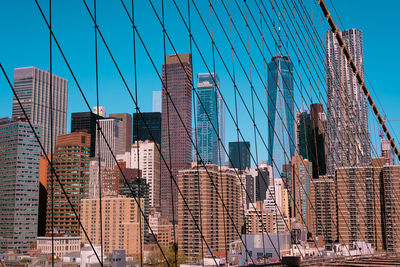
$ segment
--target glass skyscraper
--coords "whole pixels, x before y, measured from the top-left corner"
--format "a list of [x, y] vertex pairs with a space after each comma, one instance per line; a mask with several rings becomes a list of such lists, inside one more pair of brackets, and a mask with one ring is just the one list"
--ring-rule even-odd
[[268, 100], [268, 113], [270, 120], [268, 127], [268, 163], [274, 168], [274, 177], [279, 177], [282, 170], [282, 165], [286, 163], [287, 164], [295, 154], [295, 130], [294, 107], [293, 76], [293, 64], [288, 56], [275, 56], [268, 64], [268, 92], [267, 96]]
[[[30, 126], [25, 119], [9, 118], [4, 118], [0, 120], [0, 229], [0, 253], [4, 253], [12, 250], [17, 253], [26, 253], [30, 248], [31, 244], [36, 243], [36, 239], [38, 231], [39, 180], [40, 147]], [[39, 124], [33, 124], [36, 133], [41, 137], [41, 128]]]
[[[219, 86], [219, 77], [213, 73], [201, 73], [197, 75], [197, 90], [201, 103], [197, 98], [196, 130], [197, 146], [200, 156], [204, 163], [211, 163], [219, 165], [219, 145], [218, 136], [216, 130], [224, 144], [224, 105], [221, 97], [217, 89]], [[224, 162], [223, 151], [221, 147], [221, 164]], [[214, 126], [217, 129], [213, 129], [213, 124]]]

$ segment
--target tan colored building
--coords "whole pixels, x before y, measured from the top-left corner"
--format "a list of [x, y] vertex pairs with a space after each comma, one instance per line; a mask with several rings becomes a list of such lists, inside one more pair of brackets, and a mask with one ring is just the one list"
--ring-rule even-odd
[[336, 227], [337, 223], [336, 198], [336, 190], [335, 181], [333, 176], [321, 176], [317, 179], [312, 179], [310, 189], [310, 197], [313, 207], [311, 210], [313, 221], [312, 219], [311, 231], [314, 236], [322, 237], [325, 242], [334, 242], [337, 238], [337, 234]]
[[[79, 252], [81, 248], [81, 237], [79, 236], [73, 236], [75, 237], [67, 236], [56, 236], [58, 235], [54, 236], [54, 253], [56, 258], [61, 258], [66, 254], [72, 252]], [[37, 240], [37, 248], [41, 253], [51, 255], [52, 253], [52, 238], [51, 236], [47, 236], [45, 237], [38, 237]]]
[[[78, 132], [62, 135], [57, 137], [57, 142], [52, 159], [54, 168], [71, 202], [73, 207], [79, 216], [80, 200], [88, 197], [89, 170], [90, 148], [90, 134]], [[52, 215], [53, 213], [54, 230], [63, 233], [69, 232], [72, 236], [80, 236], [80, 227], [77, 219], [55, 176], [53, 178], [54, 189], [52, 195], [51, 171], [49, 168], [47, 180], [47, 201], [46, 224], [46, 233], [52, 233]], [[52, 198], [55, 200], [52, 205]]]
[[172, 241], [172, 235], [173, 225], [169, 222], [169, 218], [167, 217], [162, 217], [160, 212], [152, 212], [149, 217], [149, 223], [152, 230], [157, 239], [158, 242], [162, 247], [167, 248], [169, 247]]
[[[178, 182], [191, 213], [180, 196], [178, 199], [178, 221], [179, 225], [178, 240], [178, 245], [189, 258], [194, 258], [200, 256], [202, 247], [204, 255], [208, 254], [208, 249], [205, 243], [202, 239], [199, 231], [191, 215], [194, 216], [198, 226], [201, 227], [203, 235], [209, 247], [213, 251], [225, 251], [225, 244], [228, 244], [239, 238], [237, 233], [241, 231], [243, 213], [239, 186], [236, 174], [233, 170], [223, 167], [220, 171], [217, 165], [210, 164], [205, 166], [193, 167], [189, 169], [179, 171], [178, 176]], [[222, 198], [225, 206], [225, 209], [220, 198]]]
[[249, 208], [246, 212], [246, 234], [269, 233], [277, 233], [276, 220], [276, 213], [269, 212], [263, 208], [264, 203], [261, 201], [255, 203], [256, 207]]
[[[134, 198], [130, 198], [119, 195], [114, 196], [105, 196], [102, 200], [102, 217], [104, 254], [108, 255], [112, 253], [113, 249], [125, 249], [127, 256], [140, 258], [140, 252], [143, 247], [144, 233], [143, 229], [144, 221], [137, 204]], [[100, 215], [100, 199], [84, 199], [81, 203], [81, 218], [82, 224], [94, 245], [101, 246]], [[82, 230], [81, 233], [82, 243], [89, 243]], [[142, 207], [144, 204], [144, 198], [138, 198]]]
[[382, 233], [381, 199], [380, 192], [380, 176], [384, 162], [384, 158], [376, 158], [372, 160], [372, 166], [338, 168], [335, 175], [337, 190], [337, 207], [340, 212], [338, 214], [338, 233], [340, 233], [339, 240], [341, 243], [350, 244], [355, 241], [364, 241], [370, 243], [378, 251], [383, 249]]

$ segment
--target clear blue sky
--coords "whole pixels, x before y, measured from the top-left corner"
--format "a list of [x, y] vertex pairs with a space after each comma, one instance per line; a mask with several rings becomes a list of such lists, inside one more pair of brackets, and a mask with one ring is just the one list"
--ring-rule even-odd
[[[369, 80], [368, 87], [373, 86], [378, 97], [389, 119], [400, 120], [398, 105], [400, 97], [398, 78], [400, 56], [398, 52], [398, 44], [400, 32], [396, 18], [400, 4], [393, 0], [380, 4], [373, 0], [359, 1], [334, 0], [335, 7], [345, 28], [360, 28], [363, 32], [365, 69]], [[0, 33], [2, 37], [0, 44], [0, 61], [6, 69], [9, 76], [13, 80], [13, 69], [18, 67], [35, 66], [44, 69], [49, 69], [49, 33], [33, 0], [21, 0], [19, 1], [4, 1], [0, 10]], [[91, 105], [95, 105], [94, 37], [93, 24], [81, 0], [73, 1], [53, 1], [53, 25], [54, 31]], [[126, 78], [133, 91], [133, 64], [132, 31], [130, 23], [119, 1], [98, 1], [98, 23]], [[99, 39], [100, 105], [106, 106], [107, 113], [127, 112], [134, 113], [134, 106], [103, 45]], [[154, 60], [158, 72], [160, 73], [163, 60], [163, 49], [161, 28], [147, 0], [135, 1], [138, 28]], [[137, 47], [139, 104], [142, 111], [151, 111], [151, 91], [161, 89], [161, 84], [139, 41]], [[165, 0], [166, 12], [166, 26], [175, 46], [179, 53], [189, 52], [189, 41], [187, 32], [171, 0]], [[68, 114], [68, 129], [71, 112], [87, 111], [75, 84], [54, 44], [53, 73], [69, 79]], [[208, 65], [212, 66], [211, 42], [198, 16], [192, 5], [192, 24], [194, 35], [206, 59]], [[221, 81], [221, 90], [232, 111], [234, 111], [233, 85], [218, 55], [216, 61], [216, 69]], [[231, 72], [232, 66], [230, 48], [216, 19], [213, 14], [214, 35], [217, 45]], [[11, 116], [12, 92], [0, 74], [0, 117]], [[254, 152], [254, 137], [252, 127], [243, 104], [239, 104], [239, 122], [246, 139], [250, 141]], [[243, 72], [236, 60], [235, 64], [237, 83], [244, 96], [247, 105], [251, 105], [250, 88]], [[267, 143], [267, 122], [261, 106], [257, 103], [255, 110], [257, 124]], [[237, 7], [232, 6], [233, 17], [242, 36], [246, 39], [246, 27]], [[255, 89], [266, 109], [266, 93], [253, 68], [252, 72]], [[234, 43], [240, 58], [248, 73], [248, 58], [240, 42], [234, 32]], [[226, 111], [226, 142], [237, 139], [232, 121]], [[229, 30], [228, 18], [220, 0], [213, 1], [226, 30]], [[193, 54], [194, 73], [208, 72], [196, 50]], [[210, 21], [209, 9], [207, 1], [196, 1], [200, 11], [209, 27]], [[263, 70], [262, 59], [254, 43], [250, 43], [252, 54], [262, 76]], [[265, 148], [257, 135], [260, 161], [267, 159]], [[266, 42], [273, 52], [275, 45], [264, 24]], [[260, 18], [254, 1], [248, 1], [258, 22]], [[186, 19], [187, 11], [186, 1], [177, 1]], [[320, 30], [319, 17], [315, 3], [312, 14]], [[393, 122], [394, 134], [400, 135], [400, 122]], [[48, 1], [39, 0], [47, 15]], [[296, 101], [301, 108], [301, 99], [296, 91]], [[161, 12], [160, 1], [152, 1], [158, 5], [156, 11]], [[304, 0], [309, 12], [311, 0]], [[167, 54], [173, 53], [171, 46], [167, 44]], [[297, 61], [291, 49], [289, 53], [293, 61]], [[373, 138], [378, 134], [371, 128], [371, 134]], [[327, 4], [331, 9], [331, 13], [336, 16], [328, 0]], [[250, 23], [255, 34], [256, 30], [254, 23]], [[326, 24], [322, 24], [322, 31], [326, 30]], [[270, 58], [272, 54], [266, 53], [266, 59]], [[256, 35], [257, 40], [260, 44], [260, 36]], [[244, 9], [243, 1], [238, 1]], [[87, 1], [92, 8], [93, 2]]]

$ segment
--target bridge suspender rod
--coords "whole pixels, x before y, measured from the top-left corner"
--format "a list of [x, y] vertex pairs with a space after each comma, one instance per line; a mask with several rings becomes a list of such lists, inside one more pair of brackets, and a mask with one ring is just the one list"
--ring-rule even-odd
[[398, 159], [400, 160], [400, 153], [390, 133], [389, 132], [384, 120], [381, 115], [374, 102], [366, 86], [363, 78], [357, 67], [354, 62], [346, 45], [338, 28], [333, 20], [327, 7], [325, 4], [324, 0], [317, 0], [322, 11], [325, 17], [341, 48], [346, 58], [349, 63], [352, 70], [356, 77], [358, 82], [361, 86], [364, 93], [382, 128], [387, 137], [390, 142], [391, 146], [396, 154]]

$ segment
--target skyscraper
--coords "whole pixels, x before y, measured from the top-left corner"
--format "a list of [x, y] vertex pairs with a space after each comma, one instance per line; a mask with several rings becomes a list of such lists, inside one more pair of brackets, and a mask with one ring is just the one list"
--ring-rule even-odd
[[96, 138], [96, 120], [103, 119], [103, 117], [91, 112], [80, 112], [78, 113], [71, 113], [71, 133], [76, 132], [85, 132], [90, 134], [91, 136], [90, 156], [93, 157], [95, 156]]
[[161, 143], [161, 112], [142, 112], [141, 114], [133, 113], [133, 142], [140, 141], [147, 141], [145, 140], [153, 141], [160, 145]]
[[[80, 200], [88, 197], [89, 172], [90, 152], [90, 134], [76, 132], [69, 134], [59, 136], [52, 160], [55, 171], [57, 174], [72, 203], [74, 209], [79, 214]], [[47, 187], [48, 189], [46, 230], [47, 234], [52, 232], [52, 214], [55, 229], [65, 233], [69, 231], [71, 235], [77, 236], [80, 235], [80, 229], [78, 221], [73, 211], [66, 198], [60, 185], [53, 175], [53, 196], [52, 193], [52, 187], [50, 171], [49, 169]]]
[[313, 165], [313, 178], [317, 179], [319, 175], [326, 175], [326, 116], [323, 110], [322, 104], [315, 103], [310, 105], [310, 113], [303, 111], [296, 114], [297, 143], [297, 151], [304, 159], [308, 159]]
[[[162, 108], [162, 131], [161, 152], [166, 162], [162, 161], [161, 166], [161, 205], [163, 216], [168, 216], [170, 220], [177, 219], [177, 208], [178, 196], [176, 186], [171, 180], [173, 176], [176, 180], [178, 171], [190, 167], [192, 144], [190, 140], [190, 135], [192, 131], [192, 61], [191, 54], [180, 54], [178, 60], [178, 54], [166, 56], [163, 68]], [[168, 167], [173, 172], [169, 173]]]
[[225, 126], [224, 115], [224, 105], [221, 97], [218, 91], [219, 85], [219, 77], [213, 73], [212, 74], [206, 73], [201, 73], [197, 75], [198, 82], [197, 83], [197, 90], [200, 100], [197, 98], [197, 112], [196, 117], [197, 125], [196, 129], [197, 137], [196, 135], [197, 146], [201, 159], [206, 163], [210, 163], [219, 165], [220, 162], [219, 157], [221, 157], [221, 164], [224, 162], [223, 151], [219, 144], [218, 135], [224, 145], [224, 130]]
[[120, 131], [122, 140], [122, 146], [125, 151], [125, 152], [129, 152], [131, 150], [132, 140], [132, 117], [130, 114], [126, 113], [117, 113], [113, 114], [110, 114], [109, 117], [110, 118], [118, 119], [121, 123], [121, 127]]
[[153, 91], [152, 94], [152, 112], [162, 113], [161, 112], [162, 110], [161, 106], [162, 100], [162, 91]]
[[[327, 150], [331, 152], [327, 154], [327, 168], [329, 174], [334, 174], [335, 167], [350, 167], [362, 164], [367, 164], [371, 163], [370, 143], [368, 131], [368, 119], [367, 104], [362, 90], [335, 37], [330, 30], [326, 35], [326, 56], [328, 66], [326, 70], [327, 88], [327, 139], [328, 143]], [[343, 38], [354, 62], [360, 72], [361, 76], [365, 76], [364, 75], [362, 33], [359, 29], [352, 29], [341, 32]]]
[[239, 170], [245, 170], [246, 168], [250, 168], [250, 142], [229, 142], [229, 155], [230, 159], [229, 166], [232, 168], [236, 168]]
[[268, 113], [270, 121], [268, 125], [268, 162], [274, 169], [274, 177], [280, 177], [280, 173], [282, 172], [282, 166], [290, 161], [290, 160], [295, 154], [295, 137], [294, 102], [293, 79], [293, 64], [288, 56], [274, 56], [268, 64], [268, 91], [267, 95]]
[[[28, 122], [10, 118], [0, 119], [0, 226], [0, 252], [3, 253], [9, 250], [14, 250], [18, 253], [25, 253], [29, 250], [32, 243], [36, 243], [36, 239], [38, 231], [39, 182], [40, 147], [28, 123]], [[33, 124], [36, 132], [40, 137], [41, 129], [39, 124]]]
[[[47, 154], [51, 154], [50, 148], [55, 146], [57, 137], [66, 133], [67, 99], [67, 87], [68, 81], [65, 79], [45, 71], [39, 69], [35, 67], [27, 67], [25, 68], [17, 68], [14, 72], [14, 87], [16, 94], [20, 100], [31, 122], [40, 125], [42, 130], [42, 136], [41, 140]], [[24, 114], [14, 95], [13, 100], [12, 117], [17, 117]], [[50, 88], [50, 76], [52, 81], [51, 84], [52, 88]], [[52, 102], [50, 96], [50, 90], [52, 93]], [[53, 141], [51, 144], [51, 134], [53, 137]]]

